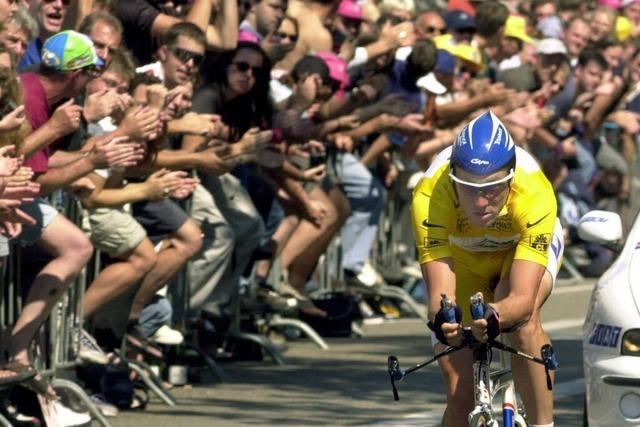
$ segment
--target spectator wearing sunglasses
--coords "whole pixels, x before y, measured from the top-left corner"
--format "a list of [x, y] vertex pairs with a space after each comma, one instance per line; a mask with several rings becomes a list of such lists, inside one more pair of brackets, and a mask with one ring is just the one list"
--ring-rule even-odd
[[172, 89], [180, 85], [184, 85], [193, 81], [204, 58], [206, 42], [204, 33], [195, 25], [187, 22], [183, 22], [174, 25], [167, 34], [165, 42], [158, 51], [159, 61], [144, 66], [137, 69], [137, 73], [146, 73], [158, 78], [162, 81], [168, 89]]
[[[194, 24], [207, 34], [206, 41], [207, 47], [214, 49], [231, 49], [236, 46], [238, 26], [238, 0], [223, 0], [215, 3], [210, 0], [195, 0], [191, 2], [187, 13], [180, 17], [172, 16], [160, 11], [158, 2], [141, 0], [116, 1], [116, 15], [122, 23], [124, 29], [123, 36], [125, 43], [132, 51], [139, 64], [146, 64], [150, 62], [159, 45], [171, 27], [180, 22], [189, 22]], [[211, 20], [214, 6], [217, 13], [214, 20]]]
[[286, 15], [282, 20], [278, 28], [275, 33], [269, 36], [263, 41], [261, 45], [269, 57], [272, 63], [278, 62], [294, 49], [298, 40], [299, 30], [298, 21], [294, 18], [288, 15]]
[[436, 11], [427, 11], [420, 14], [415, 21], [415, 31], [418, 38], [423, 39], [432, 39], [437, 36], [444, 34], [447, 30], [446, 24], [440, 13]]

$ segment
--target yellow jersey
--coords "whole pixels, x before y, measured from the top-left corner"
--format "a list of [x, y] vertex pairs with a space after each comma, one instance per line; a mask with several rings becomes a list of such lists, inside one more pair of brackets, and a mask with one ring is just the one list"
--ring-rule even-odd
[[552, 237], [556, 223], [557, 205], [553, 188], [532, 156], [520, 147], [516, 147], [516, 170], [506, 202], [495, 221], [485, 228], [474, 226], [459, 205], [452, 181], [449, 177], [451, 146], [437, 155], [434, 161], [414, 189], [411, 209], [413, 230], [421, 264], [434, 260], [451, 257], [455, 260], [466, 258], [470, 265], [474, 262], [481, 263], [485, 260], [494, 259], [515, 249], [513, 259], [527, 260], [538, 263], [546, 267], [548, 263], [549, 249], [555, 250], [551, 245], [555, 243]]

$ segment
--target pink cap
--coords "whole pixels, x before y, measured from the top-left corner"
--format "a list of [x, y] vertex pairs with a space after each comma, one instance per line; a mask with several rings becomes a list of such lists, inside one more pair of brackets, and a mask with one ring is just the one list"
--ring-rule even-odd
[[361, 7], [355, 1], [351, 0], [342, 0], [339, 5], [336, 13], [340, 16], [350, 19], [357, 20], [362, 20], [364, 19]]
[[322, 59], [325, 63], [329, 69], [329, 74], [332, 79], [340, 82], [340, 88], [343, 90], [348, 86], [350, 81], [349, 76], [347, 69], [347, 63], [332, 52], [319, 52], [316, 56]]
[[596, 2], [598, 6], [606, 6], [617, 10], [621, 8], [622, 8], [622, 0], [597, 0], [597, 2]]
[[254, 34], [249, 31], [241, 29], [238, 32], [238, 42], [249, 42], [251, 43], [260, 44], [260, 39]]

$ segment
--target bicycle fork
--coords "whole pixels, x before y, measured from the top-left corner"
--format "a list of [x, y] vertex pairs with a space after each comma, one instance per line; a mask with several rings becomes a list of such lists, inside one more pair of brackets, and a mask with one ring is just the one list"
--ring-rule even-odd
[[488, 350], [488, 345], [482, 345], [474, 350], [474, 362], [473, 366], [475, 390], [475, 405], [474, 409], [469, 415], [469, 426], [497, 426], [491, 407], [492, 402], [491, 395], [490, 368], [487, 356]]

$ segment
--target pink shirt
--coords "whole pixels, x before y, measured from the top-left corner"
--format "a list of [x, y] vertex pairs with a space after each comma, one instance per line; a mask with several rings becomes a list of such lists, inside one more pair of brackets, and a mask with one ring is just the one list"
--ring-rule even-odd
[[[26, 117], [34, 131], [47, 122], [53, 113], [48, 103], [43, 85], [39, 80], [36, 74], [31, 72], [20, 74], [19, 76], [24, 96], [24, 102]], [[52, 153], [51, 147], [47, 146], [32, 154], [25, 162], [25, 166], [31, 167], [35, 173], [45, 173], [48, 169], [48, 160]]]

